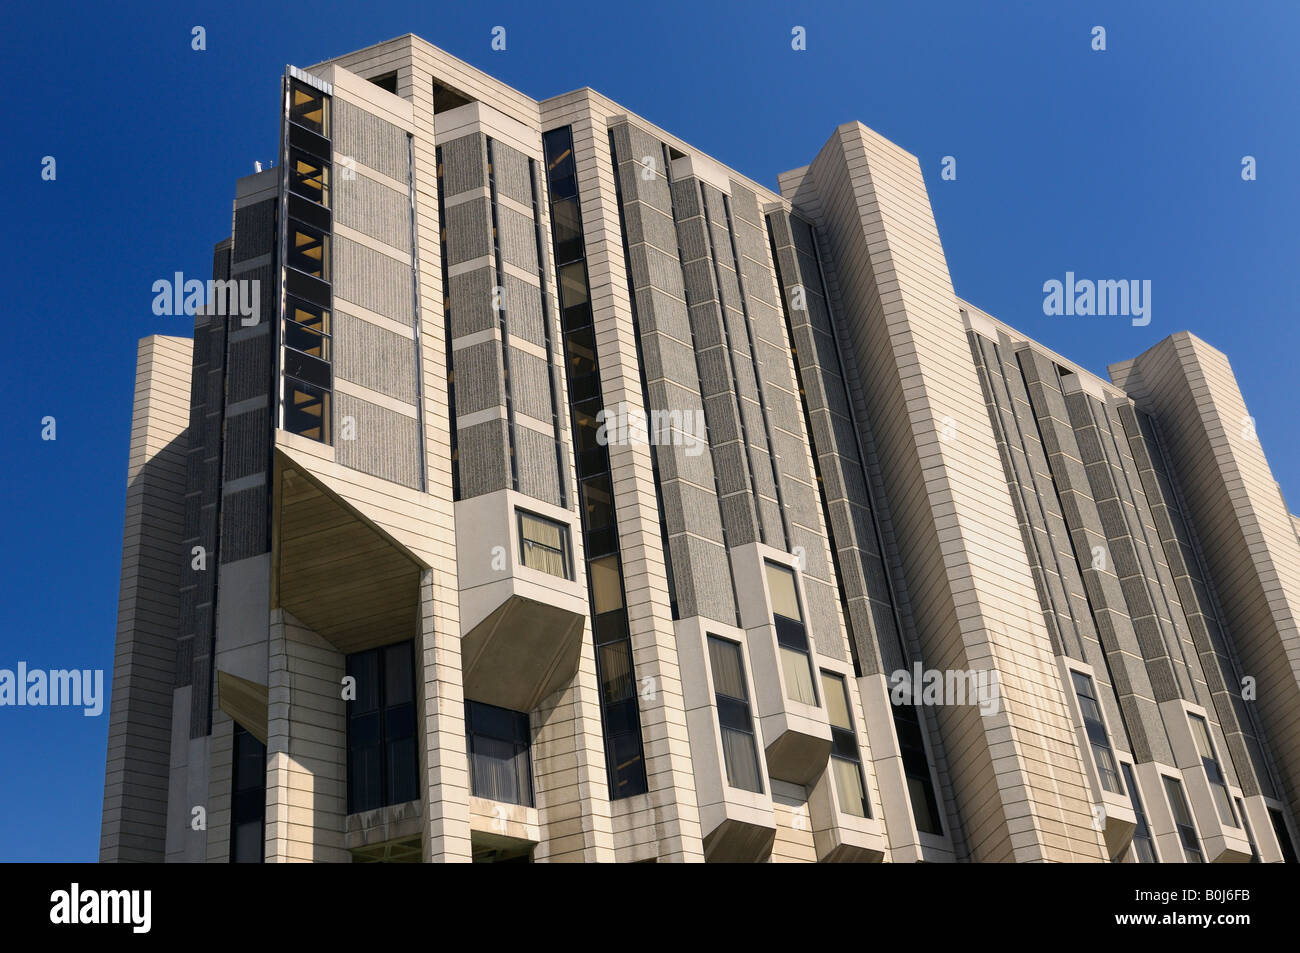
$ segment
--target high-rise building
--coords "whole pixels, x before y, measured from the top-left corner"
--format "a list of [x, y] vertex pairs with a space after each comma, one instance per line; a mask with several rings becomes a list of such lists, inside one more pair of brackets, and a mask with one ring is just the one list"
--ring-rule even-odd
[[773, 192], [587, 88], [538, 103], [410, 34], [282, 77], [280, 162], [236, 183], [232, 234], [216, 245], [212, 286], [190, 339], [152, 336], [140, 344], [102, 835], [102, 859], [152, 861], [1292, 861], [1300, 793], [1300, 537], [1263, 454], [1226, 356], [1198, 338], [1179, 332], [1099, 378], [955, 296], [917, 158], [855, 121], [836, 128], [808, 166], [783, 174]]

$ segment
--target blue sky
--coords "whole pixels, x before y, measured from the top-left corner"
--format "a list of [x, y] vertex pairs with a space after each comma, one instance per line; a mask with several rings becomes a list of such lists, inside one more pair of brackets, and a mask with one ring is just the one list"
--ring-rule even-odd
[[[151, 284], [176, 272], [208, 278], [213, 244], [229, 232], [234, 180], [275, 157], [277, 83], [285, 63], [306, 65], [411, 31], [539, 99], [589, 85], [747, 175], [774, 188], [777, 173], [808, 163], [839, 122], [858, 119], [920, 157], [957, 294], [1103, 376], [1108, 363], [1136, 355], [1173, 331], [1189, 329], [1229, 354], [1283, 493], [1300, 509], [1300, 453], [1295, 440], [1294, 364], [1300, 345], [1293, 288], [1300, 248], [1300, 116], [1296, 109], [1300, 7], [1292, 3], [726, 3], [342, 3], [308, 0], [286, 3], [19, 4], [7, 10], [0, 69], [6, 149], [0, 150], [0, 258], [6, 269], [0, 373], [0, 668], [112, 667], [135, 349], [147, 333], [188, 334], [188, 319], [153, 316]], [[96, 858], [108, 717], [84, 718], [78, 710], [0, 708], [0, 860]], [[1122, 318], [1046, 317], [1041, 285], [1070, 271], [1081, 277], [1150, 279], [1153, 321], [1139, 328]], [[40, 440], [41, 417], [57, 418], [57, 441]], [[790, 50], [793, 26], [807, 29], [807, 51]], [[1107, 51], [1091, 50], [1093, 26], [1107, 28]], [[491, 30], [506, 27], [507, 51], [491, 51]], [[1258, 180], [1240, 178], [1245, 155], [1257, 157]], [[957, 158], [956, 181], [939, 179], [946, 154]], [[56, 158], [57, 180], [41, 181], [41, 159]], [[190, 49], [195, 24], [206, 28], [206, 52]]]

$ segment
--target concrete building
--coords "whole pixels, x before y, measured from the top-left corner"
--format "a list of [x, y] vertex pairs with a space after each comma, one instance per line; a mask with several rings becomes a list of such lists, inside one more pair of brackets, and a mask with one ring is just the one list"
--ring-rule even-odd
[[258, 296], [253, 319], [217, 294], [196, 317], [193, 340], [155, 336], [140, 342], [101, 850], [104, 861], [1016, 861], [1233, 862], [1293, 860], [1300, 807], [1300, 535], [1273, 479], [1226, 356], [1194, 336], [1177, 333], [1100, 379], [956, 297], [917, 158], [857, 122], [838, 127], [807, 166], [781, 175], [774, 193], [587, 88], [538, 103], [410, 34], [306, 69], [288, 68], [282, 80], [280, 163], [236, 183], [232, 234], [216, 245], [212, 278]]

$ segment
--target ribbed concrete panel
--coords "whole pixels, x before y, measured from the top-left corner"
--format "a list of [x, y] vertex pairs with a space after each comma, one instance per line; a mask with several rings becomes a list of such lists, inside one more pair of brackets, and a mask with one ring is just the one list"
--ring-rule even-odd
[[353, 176], [338, 175], [333, 191], [335, 220], [337, 224], [351, 228], [393, 247], [404, 250], [409, 249], [411, 240], [410, 203], [408, 195], [381, 183], [358, 170]]
[[412, 404], [416, 401], [415, 348], [412, 339], [336, 309], [334, 316], [334, 336], [333, 370], [336, 377]]
[[1041, 612], [1024, 610], [1038, 601], [1009, 493], [916, 158], [856, 123], [840, 127], [802, 179], [802, 191], [817, 193], [816, 214], [838, 266], [840, 292], [853, 319], [850, 334], [870, 409], [869, 424], [882, 458], [890, 462], [883, 475], [898, 533], [909, 541], [902, 554], [910, 591], [927, 594], [912, 605], [928, 665], [953, 669], [992, 668], [999, 672], [1004, 705], [996, 716], [982, 718], [974, 708], [943, 708], [937, 716], [949, 744], [949, 766], [957, 784], [968, 792], [962, 809], [975, 859], [1052, 860], [1103, 859], [1104, 850], [1083, 792], [1085, 774]]
[[531, 176], [528, 157], [498, 140], [493, 141], [493, 173], [498, 194], [506, 197], [525, 206], [532, 206], [532, 191]]
[[455, 394], [457, 417], [462, 418], [481, 411], [500, 407], [504, 408], [506, 396], [502, 351], [499, 343], [493, 339], [461, 348], [453, 352], [453, 364], [455, 368]]
[[192, 351], [189, 339], [153, 336], [141, 340], [138, 351], [131, 440], [128, 459], [126, 514], [114, 665], [108, 706], [109, 726], [100, 850], [101, 862], [160, 862], [165, 858], [173, 686], [176, 663], [176, 635], [180, 620], [178, 590], [181, 579], [188, 413]]
[[[229, 367], [225, 382], [226, 391], [225, 403], [233, 404], [259, 397], [265, 397], [269, 390], [272, 368], [270, 322], [263, 330], [250, 336], [242, 336], [230, 342], [228, 356]], [[235, 320], [232, 327], [239, 329], [239, 322]]]
[[[334, 396], [336, 462], [371, 475], [412, 488], [419, 487], [418, 456], [418, 432], [415, 418], [337, 391]], [[355, 440], [343, 439], [343, 428], [349, 417], [355, 425]]]
[[465, 499], [510, 487], [511, 483], [508, 459], [509, 447], [506, 420], [498, 419], [458, 429], [458, 444], [461, 490], [461, 497]]
[[336, 235], [333, 244], [333, 290], [337, 297], [404, 324], [411, 324], [413, 308], [410, 265], [377, 250]]
[[234, 257], [236, 263], [258, 258], [273, 253], [276, 234], [274, 223], [278, 202], [274, 198], [243, 206], [236, 209], [234, 217], [234, 231], [236, 238]]
[[[267, 552], [269, 548], [266, 526], [267, 502], [266, 487], [264, 483], [254, 487], [226, 494], [222, 499], [222, 525], [220, 559], [222, 565]], [[198, 708], [198, 694], [196, 689], [195, 700]], [[200, 682], [196, 669], [195, 682]]]
[[1293, 816], [1300, 810], [1300, 703], [1300, 545], [1249, 418], [1249, 413], [1226, 356], [1186, 332], [1173, 335], [1135, 359], [1140, 405], [1151, 411], [1159, 424], [1172, 467], [1193, 516], [1191, 521], [1233, 633], [1243, 674], [1257, 679], [1258, 708], [1267, 737], [1277, 753], [1282, 785]]
[[525, 426], [517, 426], [515, 430], [515, 456], [518, 473], [518, 490], [523, 495], [556, 505], [560, 505], [556, 449], [554, 439], [549, 435]]
[[[480, 267], [449, 276], [447, 293], [451, 301], [451, 332], [452, 340], [496, 327], [498, 323], [498, 313], [493, 306], [494, 269], [491, 265], [485, 264]], [[507, 292], [506, 301], [509, 313], [513, 314], [510, 295], [510, 276], [507, 276]]]
[[498, 237], [503, 262], [518, 268], [531, 275], [538, 272], [538, 263], [535, 223], [530, 215], [524, 215], [501, 204], [497, 209], [497, 221]]
[[409, 163], [407, 137], [402, 129], [340, 98], [333, 99], [332, 132], [333, 144], [336, 160], [347, 157], [390, 178], [400, 182], [407, 181]]

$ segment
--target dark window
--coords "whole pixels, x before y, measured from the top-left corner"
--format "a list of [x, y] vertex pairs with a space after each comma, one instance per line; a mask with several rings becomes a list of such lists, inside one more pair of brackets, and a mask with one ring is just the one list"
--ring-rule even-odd
[[818, 706], [817, 694], [814, 685], [811, 655], [793, 571], [786, 567], [767, 561], [766, 572], [787, 697], [793, 700], [812, 706]]
[[569, 550], [569, 528], [561, 523], [520, 510], [517, 511], [520, 542], [520, 558], [523, 566], [566, 579], [572, 578]]
[[475, 796], [503, 802], [529, 806], [533, 804], [530, 755], [531, 733], [528, 714], [478, 702], [467, 700], [465, 704], [467, 741], [470, 766], [471, 793]]
[[1082, 713], [1085, 729], [1102, 786], [1109, 793], [1124, 794], [1113, 752], [1107, 733], [1094, 688], [1092, 679], [1085, 674], [1071, 670], [1071, 677]]
[[288, 265], [306, 274], [323, 281], [330, 281], [329, 234], [321, 229], [291, 220], [289, 224], [288, 243]]
[[1174, 778], [1162, 775], [1169, 803], [1181, 841], [1185, 858], [1188, 863], [1204, 863], [1204, 859], [1193, 819], [1184, 795], [1181, 782]]
[[1290, 863], [1297, 863], [1297, 856], [1293, 842], [1291, 839], [1286, 822], [1281, 810], [1274, 808], [1268, 808], [1269, 816], [1285, 862]]
[[329, 207], [329, 163], [298, 149], [290, 149], [290, 188], [292, 192], [305, 197], [325, 207]]
[[574, 197], [552, 201], [551, 209], [556, 261], [563, 263], [570, 262], [584, 257], [583, 237], [578, 199]]
[[742, 652], [738, 643], [708, 635], [707, 639], [727, 782], [732, 787], [762, 794], [763, 788], [758, 759], [756, 742], [746, 683]]
[[284, 380], [284, 430], [325, 443], [330, 443], [330, 391], [287, 376]]
[[347, 675], [355, 680], [355, 699], [348, 701], [348, 813], [355, 813], [415, 800], [419, 795], [413, 643], [409, 641], [349, 655], [347, 659]]
[[1189, 714], [1194, 738], [1215, 802], [1221, 822], [1230, 827], [1237, 828], [1238, 824], [1234, 815], [1225, 777], [1218, 761], [1207, 721], [1199, 715]]
[[293, 122], [305, 127], [325, 137], [329, 137], [329, 97], [320, 91], [294, 79], [290, 85], [290, 118]]
[[586, 521], [586, 549], [588, 558], [594, 558], [616, 552], [618, 544], [609, 472], [583, 479], [581, 486], [582, 499]]
[[369, 79], [373, 84], [395, 95], [397, 94], [397, 89], [398, 73], [396, 71]]
[[564, 331], [590, 326], [592, 322], [592, 315], [589, 298], [585, 261], [580, 260], [569, 264], [561, 265], [558, 269], [558, 278]]
[[1249, 844], [1251, 849], [1251, 863], [1260, 863], [1261, 859], [1257, 847], [1253, 831], [1246, 813], [1243, 802], [1240, 798], [1235, 798], [1237, 810], [1247, 835]]
[[843, 676], [823, 670], [821, 674], [832, 738], [830, 766], [833, 773], [841, 809], [846, 813], [861, 817], [871, 816], [851, 710], [851, 699], [846, 681]]
[[594, 327], [588, 326], [571, 330], [567, 336], [566, 345], [568, 381], [575, 405], [590, 400], [599, 401], [601, 397], [599, 376], [596, 355]]
[[1121, 763], [1122, 771], [1136, 819], [1136, 825], [1132, 841], [1135, 856], [1138, 863], [1158, 863], [1158, 857], [1138, 789], [1130, 766], [1126, 763]]
[[574, 432], [575, 454], [579, 478], [595, 474], [606, 473], [608, 469], [607, 445], [608, 433], [601, 434], [602, 420], [597, 419], [602, 409], [600, 399], [596, 398], [584, 402], [571, 404]]
[[291, 297], [287, 300], [284, 333], [285, 346], [327, 362], [331, 360], [330, 339], [330, 311], [324, 307]]
[[893, 706], [895, 728], [898, 738], [901, 758], [908, 785], [910, 802], [914, 820], [918, 831], [929, 834], [941, 835], [943, 831], [936, 794], [923, 741], [920, 717], [912, 704], [902, 704]]
[[231, 813], [231, 832], [230, 863], [260, 863], [264, 861], [266, 777], [266, 749], [264, 744], [236, 722], [234, 731]]

